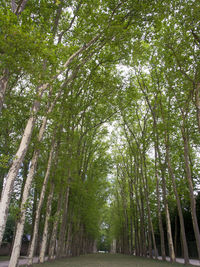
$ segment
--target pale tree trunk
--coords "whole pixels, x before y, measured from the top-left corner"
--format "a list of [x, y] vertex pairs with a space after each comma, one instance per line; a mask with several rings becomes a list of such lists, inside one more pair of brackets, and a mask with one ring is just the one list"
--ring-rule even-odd
[[159, 160], [162, 173], [162, 181], [163, 197], [164, 201], [165, 211], [167, 226], [167, 233], [169, 250], [171, 262], [175, 262], [175, 257], [171, 229], [171, 225], [169, 213], [168, 204], [166, 196], [166, 186], [164, 174], [161, 164], [161, 160], [159, 152], [158, 140], [157, 127], [156, 115], [155, 110], [155, 105], [153, 108], [146, 93], [142, 88], [143, 92], [147, 101], [149, 108], [150, 108], [153, 119], [153, 130], [155, 141], [154, 140], [155, 160], [155, 166], [156, 186], [157, 198], [158, 210], [159, 228], [160, 232], [161, 244], [161, 248], [162, 260], [166, 260], [165, 246], [164, 241], [164, 235], [162, 219], [161, 212], [161, 205], [159, 187], [158, 168], [157, 163], [158, 157], [159, 155]]
[[161, 244], [161, 250], [162, 260], [166, 261], [165, 244], [164, 235], [162, 219], [161, 212], [161, 204], [159, 188], [159, 180], [158, 176], [157, 161], [157, 151], [155, 148], [155, 169], [156, 185], [157, 202], [157, 210], [158, 214], [159, 228]]
[[161, 160], [159, 152], [158, 140], [157, 127], [157, 122], [156, 117], [155, 106], [153, 107], [149, 100], [148, 96], [142, 87], [141, 86], [142, 91], [144, 94], [151, 112], [153, 119], [153, 130], [155, 141], [154, 140], [155, 160], [155, 166], [156, 186], [157, 198], [158, 208], [158, 212], [159, 226], [161, 242], [161, 248], [162, 260], [166, 260], [165, 246], [164, 241], [164, 235], [162, 219], [161, 212], [161, 205], [159, 187], [158, 168], [157, 163], [158, 157], [159, 155], [159, 160], [162, 173], [162, 181], [163, 197], [164, 201], [165, 211], [167, 226], [167, 233], [169, 250], [171, 262], [175, 262], [175, 257], [171, 229], [171, 225], [169, 213], [168, 204], [166, 196], [166, 186], [164, 174], [161, 164]]
[[184, 257], [185, 264], [189, 264], [189, 260], [188, 249], [186, 237], [185, 231], [184, 220], [181, 206], [181, 202], [177, 191], [177, 187], [176, 185], [174, 173], [172, 168], [170, 159], [169, 154], [169, 146], [166, 140], [166, 160], [168, 165], [169, 175], [171, 176], [173, 187], [174, 194], [175, 194], [178, 211], [179, 218], [180, 220], [181, 236], [183, 245], [183, 249]]
[[16, 0], [11, 0], [11, 8], [12, 12], [16, 14], [17, 15], [18, 15], [24, 10], [25, 6], [28, 1], [29, 0], [20, 0], [18, 5], [16, 4]]
[[[165, 171], [162, 164], [161, 160], [161, 156], [158, 144], [158, 135], [157, 133], [155, 148], [156, 146], [156, 156], [158, 152], [159, 160], [159, 162], [161, 170], [162, 176], [162, 186], [163, 196], [165, 211], [166, 220], [167, 230], [168, 245], [169, 249], [170, 260], [171, 262], [175, 262], [176, 260], [175, 256], [173, 240], [172, 235], [171, 226], [171, 222], [170, 218], [169, 209], [167, 198], [166, 180], [165, 179]], [[156, 124], [155, 127], [154, 125], [155, 129], [156, 129]]]
[[66, 229], [67, 220], [68, 210], [69, 191], [69, 186], [67, 186], [65, 197], [64, 204], [62, 219], [61, 225], [60, 228], [58, 243], [57, 254], [56, 252], [56, 257], [58, 257], [58, 258], [63, 256], [64, 253], [65, 255], [64, 245], [65, 241]]
[[138, 255], [136, 256], [141, 256], [142, 254], [142, 238], [140, 234], [140, 226], [139, 228], [140, 224], [139, 222], [141, 215], [141, 211], [139, 198], [137, 190], [138, 186], [139, 188], [138, 181], [138, 166], [135, 168], [137, 169], [136, 173], [136, 177], [134, 185], [135, 189], [135, 193], [136, 207], [136, 214], [135, 212], [136, 218], [136, 235], [137, 247], [137, 251]]
[[66, 250], [66, 256], [70, 256], [70, 248], [72, 240], [72, 222], [70, 222], [67, 235]]
[[[179, 220], [180, 220], [181, 236], [183, 251], [185, 264], [188, 264], [189, 262], [188, 248], [187, 243], [185, 231], [184, 220], [181, 206], [181, 202], [179, 197], [176, 184], [175, 177], [172, 167], [170, 157], [170, 151], [169, 134], [166, 128], [165, 131], [165, 148], [166, 150], [165, 161], [167, 165], [168, 171], [172, 181], [173, 189], [176, 200], [177, 207], [178, 211]], [[158, 144], [158, 134], [157, 137], [157, 149], [158, 149], [160, 165], [162, 165], [161, 160], [161, 153]], [[162, 119], [165, 124], [166, 124], [162, 106], [162, 102], [160, 101], [161, 110], [162, 114]], [[163, 169], [160, 170], [163, 172]]]
[[193, 191], [193, 184], [192, 177], [189, 160], [189, 150], [188, 137], [186, 133], [184, 125], [185, 123], [183, 117], [183, 125], [181, 128], [182, 136], [184, 144], [184, 156], [185, 164], [186, 176], [188, 181], [189, 189], [190, 200], [191, 210], [192, 220], [193, 226], [196, 242], [198, 254], [198, 258], [200, 259], [200, 235], [197, 217], [196, 212], [196, 203]]
[[137, 220], [138, 216], [137, 207], [135, 204], [136, 208], [135, 206], [134, 216], [135, 214], [134, 219], [134, 227], [135, 243], [135, 255], [138, 256], [140, 255], [139, 241], [139, 237], [138, 232], [139, 231], [138, 228], [138, 218]]
[[[35, 171], [37, 165], [37, 161], [39, 156], [39, 150], [36, 150], [31, 161], [31, 165], [29, 171], [25, 184], [22, 198], [20, 212], [20, 219], [18, 224], [17, 225], [16, 235], [15, 238], [13, 250], [11, 255], [10, 266], [16, 266], [18, 257], [19, 257], [20, 253], [21, 245], [21, 241], [23, 234], [24, 226], [25, 222], [26, 206], [32, 181]], [[38, 140], [41, 141], [43, 136], [44, 131], [46, 126], [46, 121], [43, 121], [43, 123], [39, 133]]]
[[45, 223], [43, 233], [42, 242], [40, 252], [39, 259], [39, 263], [43, 263], [45, 260], [45, 256], [47, 244], [48, 233], [49, 227], [49, 221], [51, 214], [51, 210], [53, 197], [54, 191], [54, 184], [51, 184], [51, 189], [48, 197], [46, 209], [45, 219]]
[[[129, 199], [130, 207], [129, 205], [130, 209], [130, 231], [131, 229], [130, 237], [131, 241], [130, 239], [130, 252], [132, 255], [133, 251], [133, 221], [134, 217], [133, 219], [134, 214], [132, 213], [134, 213], [133, 198], [133, 186], [131, 177], [129, 177]], [[115, 254], [116, 252], [116, 247], [115, 249]]]
[[60, 193], [58, 201], [56, 214], [54, 216], [54, 222], [51, 236], [50, 240], [49, 249], [49, 259], [52, 260], [55, 258], [55, 249], [57, 234], [59, 221], [60, 221], [61, 210], [63, 197], [63, 189], [61, 189], [61, 193]]
[[[158, 220], [159, 224], [159, 228], [161, 245], [161, 250], [162, 260], [166, 261], [165, 243], [163, 226], [161, 212], [161, 202], [159, 189], [160, 187], [158, 174], [157, 157], [157, 152], [156, 141], [154, 142], [155, 158], [155, 170], [156, 186], [157, 204]], [[148, 97], [148, 96], [141, 83], [139, 82], [141, 90], [143, 93], [146, 99], [148, 105], [150, 109], [153, 119], [153, 127], [154, 138], [156, 138], [155, 133], [156, 125], [156, 121], [155, 106], [153, 107]], [[156, 254], [156, 251], [155, 252]]]
[[145, 227], [144, 210], [144, 206], [143, 193], [142, 186], [140, 183], [140, 201], [141, 205], [140, 214], [140, 226], [141, 242], [142, 256], [146, 256], [146, 245], [145, 230], [146, 230]]
[[[145, 152], [144, 150], [142, 154], [141, 155], [141, 161], [142, 159], [141, 168], [141, 172], [143, 183], [144, 188], [144, 192], [147, 208], [148, 221], [149, 237], [149, 254], [151, 259], [152, 257], [152, 246], [151, 237], [152, 237], [155, 254], [155, 258], [156, 260], [158, 256], [157, 253], [157, 249], [156, 245], [154, 232], [153, 225], [151, 217], [151, 213], [149, 201], [149, 190], [147, 178], [146, 167], [146, 163]], [[144, 170], [142, 169], [144, 168]], [[144, 167], [143, 166], [144, 164]]]
[[29, 119], [26, 126], [20, 145], [16, 154], [13, 160], [13, 162], [9, 170], [8, 174], [6, 178], [5, 186], [4, 186], [1, 198], [0, 207], [0, 215], [1, 213], [0, 220], [0, 246], [2, 241], [2, 240], [5, 229], [5, 227], [7, 219], [9, 207], [12, 191], [13, 191], [14, 181], [17, 175], [27, 151], [30, 141], [35, 122], [36, 117], [35, 116], [39, 109], [39, 102], [35, 101], [33, 108], [33, 113]]
[[[6, 182], [3, 190], [0, 205], [0, 246], [1, 244], [7, 219], [9, 206], [12, 192], [13, 191], [14, 181], [18, 173], [27, 151], [29, 146], [32, 133], [35, 123], [36, 117], [40, 107], [40, 101], [35, 100], [31, 111], [31, 115], [27, 123], [17, 152], [15, 156], [6, 178]], [[91, 46], [99, 39], [100, 35], [99, 34], [92, 39], [92, 40], [82, 47], [72, 55], [69, 58], [65, 63], [62, 70], [57, 72], [57, 73], [51, 80], [52, 83], [58, 76], [64, 72], [72, 61], [81, 53]], [[41, 99], [44, 92], [48, 87], [51, 83], [49, 83], [43, 84], [37, 88], [37, 98]]]
[[[32, 180], [28, 180], [29, 178], [29, 173], [28, 175], [23, 194], [21, 206], [21, 214], [19, 222], [17, 226], [16, 234], [13, 249], [10, 260], [9, 267], [13, 267], [17, 266], [18, 259], [20, 254], [21, 244], [21, 242], [23, 234], [24, 226], [25, 222], [26, 206], [29, 194], [29, 192]], [[43, 201], [46, 188], [50, 172], [51, 165], [54, 151], [55, 143], [53, 143], [52, 148], [50, 152], [47, 168], [42, 189], [40, 196], [40, 198], [37, 209], [36, 214], [34, 229], [33, 237], [31, 243], [35, 242], [35, 238], [37, 235], [37, 233], [39, 222], [40, 213]], [[29, 253], [31, 253], [33, 249], [31, 245]]]
[[[5, 185], [3, 189], [0, 205], [0, 215], [1, 213], [0, 222], [0, 246], [2, 241], [2, 240], [5, 229], [8, 213], [11, 196], [13, 189], [15, 179], [18, 174], [20, 168], [25, 156], [29, 146], [33, 129], [35, 124], [37, 114], [39, 110], [40, 106], [40, 102], [35, 100], [31, 111], [31, 115], [27, 123], [17, 152], [13, 160], [13, 162], [11, 166], [7, 175]], [[44, 85], [39, 87], [38, 90], [38, 97], [41, 98], [44, 91], [47, 87], [47, 84]], [[24, 212], [24, 205], [22, 208], [22, 212]], [[26, 193], [28, 197], [28, 191], [24, 192]], [[26, 185], [25, 188], [26, 190]]]
[[[123, 239], [123, 253], [125, 254], [129, 254], [129, 232], [128, 234], [129, 224], [127, 210], [127, 199], [125, 191], [125, 187], [126, 179], [125, 175], [122, 171], [121, 178], [120, 180], [119, 177], [119, 171], [118, 173], [117, 178], [120, 190], [120, 194], [122, 199], [122, 203], [124, 218], [125, 224], [124, 222], [123, 228], [124, 226]], [[119, 170], [119, 166], [118, 169]]]
[[[127, 200], [125, 190], [124, 186], [125, 187], [124, 183], [126, 182], [125, 177], [121, 179], [121, 193], [123, 208], [124, 217], [125, 221], [124, 228], [124, 252], [125, 254], [129, 254], [130, 253], [129, 248], [129, 235], [128, 231], [129, 227], [129, 223], [127, 211]], [[122, 175], [123, 177], [123, 174]]]
[[[21, 206], [21, 224], [19, 228], [17, 228], [17, 234], [16, 232], [17, 239], [18, 239], [22, 238], [23, 234], [23, 230], [24, 228], [22, 226], [25, 222], [26, 205], [28, 198], [31, 186], [35, 173], [40, 152], [41, 151], [37, 148], [34, 152], [33, 157], [31, 161], [31, 165], [29, 171], [26, 181], [23, 194]], [[46, 172], [43, 185], [37, 210], [36, 209], [36, 214], [33, 233], [33, 236], [31, 240], [31, 244], [29, 250], [29, 264], [32, 265], [32, 260], [35, 248], [35, 246], [37, 238], [37, 229], [39, 221], [41, 207], [39, 206], [42, 205], [45, 192], [52, 162], [54, 150], [55, 148], [55, 142], [53, 141], [52, 147], [50, 153]], [[53, 109], [56, 102], [57, 97], [52, 103], [49, 103], [48, 108], [47, 114], [43, 119], [41, 127], [39, 132], [38, 139], [38, 143], [41, 143], [42, 140], [46, 129], [47, 119], [47, 115], [51, 113]], [[19, 252], [16, 250], [20, 250], [20, 246], [21, 242], [16, 240], [16, 247], [15, 249], [16, 251], [13, 257], [14, 258], [18, 254], [19, 256]], [[11, 264], [14, 264], [14, 260], [13, 263]], [[11, 257], [12, 259], [12, 254]]]
[[43, 204], [45, 194], [50, 173], [52, 163], [53, 159], [53, 156], [56, 144], [55, 141], [53, 141], [51, 149], [49, 156], [46, 173], [40, 195], [40, 197], [38, 205], [36, 212], [35, 221], [34, 227], [33, 234], [30, 247], [28, 258], [28, 266], [31, 266], [33, 262], [33, 258], [37, 241], [39, 225], [41, 209]]
[[[146, 168], [146, 166], [145, 151], [143, 147], [143, 153], [141, 153], [140, 145], [139, 144], [137, 139], [136, 138], [135, 134], [131, 131], [130, 131], [132, 134], [136, 142], [138, 149], [140, 157], [141, 167], [141, 172], [142, 180], [144, 188], [144, 194], [146, 202], [147, 207], [148, 223], [148, 230], [149, 248], [149, 254], [151, 259], [152, 257], [152, 239], [155, 253], [155, 257], [157, 260], [157, 249], [155, 239], [154, 231], [152, 222], [151, 218], [151, 214], [149, 202], [149, 193], [147, 177]], [[130, 146], [131, 150], [135, 156], [135, 161], [137, 157], [137, 156], [135, 153], [135, 152], [131, 147], [129, 139], [126, 133], [126, 136], [126, 137]], [[128, 126], [126, 122], [124, 123]], [[131, 189], [130, 183], [129, 186]], [[127, 171], [128, 173], [128, 168]], [[126, 132], [126, 130], [124, 131]], [[131, 201], [130, 202], [131, 204]]]
[[9, 76], [9, 72], [6, 68], [6, 70], [4, 70], [3, 75], [0, 79], [0, 112], [1, 114], [1, 109], [2, 111], [5, 95], [5, 94], [8, 82]]
[[168, 203], [165, 203], [166, 220], [167, 224], [167, 229], [168, 243], [169, 249], [170, 259], [172, 263], [176, 261], [174, 249], [172, 234], [171, 229], [171, 225], [170, 216], [169, 212]]
[[174, 248], [176, 257], [177, 257], [178, 249], [177, 250], [177, 245], [178, 231], [178, 227], [177, 223], [178, 219], [178, 215], [177, 214], [175, 215], [174, 228], [175, 228], [174, 233]]
[[195, 103], [197, 115], [197, 121], [199, 133], [200, 133], [200, 105], [199, 96], [200, 86], [200, 82], [198, 82], [195, 89]]

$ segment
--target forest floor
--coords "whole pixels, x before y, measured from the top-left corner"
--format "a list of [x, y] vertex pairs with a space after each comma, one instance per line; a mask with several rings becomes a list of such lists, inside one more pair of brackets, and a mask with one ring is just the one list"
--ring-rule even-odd
[[[54, 261], [50, 262], [46, 262], [42, 264], [34, 264], [34, 267], [134, 267], [167, 267], [171, 266], [175, 267], [179, 267], [183, 266], [182, 264], [178, 263], [172, 264], [168, 262], [163, 262], [159, 260], [148, 259], [146, 258], [133, 256], [129, 256], [120, 254], [91, 254], [89, 255], [84, 255], [77, 257], [72, 257]], [[0, 267], [7, 267], [8, 265], [8, 261], [0, 261]], [[192, 260], [191, 264], [198, 266], [200, 266], [199, 261], [195, 260]], [[21, 259], [20, 262], [20, 266], [22, 266], [26, 263], [26, 259]], [[186, 267], [190, 267], [193, 265], [183, 265]], [[37, 262], [37, 258], [34, 258], [34, 262]]]

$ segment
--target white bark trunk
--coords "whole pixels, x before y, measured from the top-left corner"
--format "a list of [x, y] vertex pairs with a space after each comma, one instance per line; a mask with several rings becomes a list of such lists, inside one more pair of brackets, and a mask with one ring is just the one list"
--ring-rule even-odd
[[[23, 193], [21, 205], [20, 210], [21, 211], [20, 216], [21, 216], [20, 220], [20, 224], [17, 225], [15, 240], [14, 242], [12, 254], [11, 253], [10, 267], [12, 266], [13, 267], [17, 266], [18, 257], [17, 259], [16, 257], [18, 256], [19, 258], [21, 246], [21, 240], [23, 235], [25, 220], [26, 206], [32, 182], [36, 168], [39, 155], [39, 150], [36, 150], [31, 161], [31, 165], [29, 171], [25, 184]], [[41, 141], [45, 130], [46, 122], [46, 118], [44, 118], [42, 126], [41, 126], [38, 138], [39, 141]]]
[[16, 9], [17, 6], [15, 2], [15, 0], [11, 0], [11, 9], [14, 14]]
[[169, 212], [168, 203], [164, 204], [166, 205], [165, 210], [166, 214], [167, 230], [168, 242], [169, 250], [170, 258], [171, 262], [175, 262], [176, 260], [174, 249], [173, 241], [172, 237], [171, 224]]
[[68, 210], [69, 194], [69, 186], [68, 186], [66, 191], [65, 198], [64, 206], [63, 210], [61, 226], [60, 225], [60, 230], [58, 242], [58, 246], [56, 254], [56, 258], [57, 257], [66, 256], [62, 254], [66, 253], [65, 252], [63, 245], [65, 242], [66, 229], [67, 221]]
[[34, 116], [31, 116], [28, 121], [19, 148], [15, 156], [11, 167], [6, 178], [6, 182], [3, 190], [0, 205], [0, 215], [1, 213], [0, 220], [0, 244], [1, 244], [4, 232], [7, 219], [8, 212], [12, 191], [13, 191], [14, 181], [18, 173], [20, 167], [23, 161], [25, 155], [27, 151], [35, 122], [35, 120]]
[[65, 252], [66, 256], [69, 256], [70, 247], [71, 243], [72, 227], [72, 222], [70, 222], [67, 235], [67, 238]]
[[61, 211], [63, 196], [63, 190], [61, 190], [60, 196], [58, 201], [58, 205], [56, 213], [54, 217], [54, 221], [52, 233], [50, 241], [49, 250], [49, 259], [52, 260], [55, 258], [55, 251], [56, 241], [58, 226], [58, 224], [60, 220], [61, 215]]
[[33, 258], [35, 250], [36, 242], [37, 242], [39, 223], [41, 210], [45, 194], [48, 181], [50, 173], [51, 165], [52, 165], [53, 155], [55, 147], [55, 143], [53, 143], [50, 153], [48, 163], [46, 172], [42, 188], [40, 195], [40, 198], [36, 212], [35, 222], [34, 227], [33, 235], [29, 252], [28, 259], [28, 266], [31, 266], [33, 262]]
[[[17, 152], [13, 160], [13, 162], [9, 170], [8, 174], [6, 178], [6, 182], [3, 190], [0, 205], [0, 215], [1, 213], [0, 220], [0, 246], [2, 242], [2, 241], [8, 214], [9, 207], [11, 196], [13, 189], [15, 179], [18, 174], [20, 168], [25, 156], [29, 146], [32, 134], [33, 129], [35, 124], [36, 116], [39, 110], [40, 106], [40, 102], [36, 100], [33, 105], [31, 112], [31, 115], [27, 123]], [[41, 86], [37, 88], [38, 93], [38, 97], [42, 97], [43, 92], [47, 88], [47, 84]]]
[[58, 227], [58, 223], [59, 221], [57, 217], [59, 216], [60, 211], [57, 211], [56, 214], [55, 218], [56, 216], [56, 218], [54, 222], [52, 234], [50, 243], [49, 254], [49, 259], [52, 260], [55, 258], [55, 248], [57, 233]]
[[47, 243], [48, 233], [49, 221], [51, 214], [51, 209], [53, 196], [54, 190], [54, 184], [52, 184], [51, 192], [50, 193], [48, 198], [47, 205], [46, 210], [47, 208], [45, 222], [43, 233], [43, 235], [42, 242], [40, 251], [39, 262], [42, 263], [45, 261], [45, 255]]
[[33, 158], [31, 164], [31, 165], [26, 181], [23, 193], [21, 205], [20, 209], [21, 211], [20, 216], [20, 220], [17, 226], [14, 244], [13, 243], [13, 248], [9, 264], [9, 267], [16, 267], [18, 263], [18, 259], [20, 254], [22, 237], [23, 235], [25, 221], [26, 207], [30, 189], [32, 181], [32, 178], [34, 175], [35, 170], [37, 162], [37, 159], [39, 155], [39, 151], [38, 150], [34, 152]]
[[11, 257], [9, 262], [9, 266], [7, 267], [13, 267], [18, 266], [18, 264], [20, 253], [20, 249], [17, 248], [21, 248], [21, 244], [22, 240], [21, 235], [20, 237], [19, 232], [23, 232], [25, 221], [25, 213], [24, 213], [17, 224], [17, 228], [18, 232], [16, 233], [15, 238], [14, 244]]
[[1, 111], [3, 107], [4, 99], [7, 86], [8, 82], [8, 70], [4, 70], [3, 75], [0, 79], [0, 114], [1, 112]]

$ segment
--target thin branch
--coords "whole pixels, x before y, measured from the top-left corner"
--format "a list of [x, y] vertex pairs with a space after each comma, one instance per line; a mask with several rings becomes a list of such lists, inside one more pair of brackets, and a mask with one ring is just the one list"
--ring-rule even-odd
[[74, 15], [70, 23], [68, 28], [64, 30], [59, 34], [58, 43], [60, 43], [64, 34], [70, 30], [77, 16], [79, 10], [82, 4], [82, 1], [84, 0], [81, 0], [78, 4], [74, 13]]

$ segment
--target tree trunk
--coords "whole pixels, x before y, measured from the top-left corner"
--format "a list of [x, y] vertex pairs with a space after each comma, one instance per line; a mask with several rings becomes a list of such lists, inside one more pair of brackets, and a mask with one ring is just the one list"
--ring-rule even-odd
[[140, 184], [140, 200], [141, 204], [140, 217], [140, 228], [141, 242], [142, 256], [146, 256], [146, 245], [145, 230], [145, 225], [144, 221], [145, 223], [144, 212], [144, 207], [143, 194], [142, 189]]
[[144, 192], [146, 201], [147, 209], [148, 220], [149, 238], [149, 255], [151, 259], [152, 257], [152, 246], [151, 237], [152, 237], [154, 249], [155, 254], [155, 258], [156, 260], [158, 256], [157, 253], [157, 248], [155, 238], [153, 225], [151, 217], [151, 213], [149, 201], [149, 190], [147, 178], [146, 168], [146, 164], [145, 153], [143, 153], [143, 156], [142, 155], [140, 156], [143, 157], [143, 161], [144, 167], [144, 173], [143, 170], [143, 165], [142, 168], [142, 173], [144, 188]]
[[52, 202], [54, 191], [54, 184], [51, 184], [51, 189], [48, 197], [46, 209], [45, 219], [45, 223], [43, 233], [42, 242], [40, 252], [39, 259], [39, 263], [43, 263], [45, 260], [45, 256], [47, 244], [48, 233], [49, 227], [49, 221], [51, 214], [51, 210]]
[[176, 258], [177, 256], [177, 252], [178, 252], [177, 248], [177, 244], [178, 232], [178, 228], [177, 223], [178, 217], [176, 213], [175, 218], [175, 220], [174, 225], [175, 223], [174, 228], [175, 228], [174, 233], [174, 247]]
[[55, 141], [53, 141], [51, 149], [49, 156], [46, 173], [44, 178], [43, 185], [41, 190], [40, 197], [36, 212], [34, 228], [33, 234], [30, 247], [27, 266], [32, 266], [33, 262], [34, 252], [35, 254], [35, 249], [37, 241], [39, 224], [40, 218], [41, 209], [42, 207], [45, 194], [50, 173], [52, 163], [53, 159], [53, 156], [56, 144], [55, 145]]
[[184, 144], [184, 156], [185, 164], [186, 176], [188, 181], [189, 189], [190, 200], [191, 210], [192, 220], [193, 226], [196, 242], [198, 254], [199, 261], [200, 259], [200, 235], [197, 217], [196, 212], [196, 203], [193, 191], [193, 184], [190, 166], [189, 161], [189, 149], [188, 140], [187, 133], [186, 135], [184, 124], [183, 127], [181, 127], [182, 136]]
[[158, 219], [159, 223], [160, 240], [161, 242], [161, 250], [162, 260], [166, 261], [165, 244], [164, 235], [162, 219], [161, 212], [161, 204], [160, 197], [159, 186], [159, 182], [157, 166], [157, 151], [155, 148], [155, 169], [156, 185], [157, 202]]
[[172, 234], [171, 227], [171, 223], [169, 209], [167, 198], [166, 185], [165, 175], [165, 171], [161, 161], [161, 156], [158, 144], [158, 133], [156, 137], [156, 142], [155, 146], [156, 150], [155, 149], [156, 157], [158, 152], [159, 162], [160, 166], [162, 175], [162, 186], [163, 196], [165, 211], [166, 220], [167, 230], [168, 245], [169, 249], [170, 260], [171, 262], [175, 262], [176, 261], [174, 249]]
[[63, 198], [63, 189], [61, 189], [61, 190], [58, 201], [57, 210], [55, 215], [54, 216], [54, 221], [53, 228], [50, 241], [49, 248], [49, 259], [52, 260], [55, 258], [55, 249], [57, 234], [58, 226], [60, 219], [61, 210]]
[[72, 241], [72, 222], [70, 222], [68, 229], [67, 237], [66, 248], [66, 253], [65, 251], [66, 255], [66, 256], [70, 256], [70, 252], [71, 254], [70, 249]]
[[14, 181], [17, 175], [22, 162], [27, 151], [31, 136], [35, 121], [35, 117], [31, 116], [27, 123], [21, 143], [14, 159], [11, 167], [6, 178], [6, 182], [3, 190], [0, 205], [0, 215], [1, 213], [0, 220], [0, 244], [1, 244], [4, 232], [8, 214], [9, 206], [11, 198], [12, 190], [13, 192]]
[[12, 12], [16, 14], [17, 15], [18, 15], [24, 10], [25, 6], [28, 1], [29, 0], [23, 0], [19, 1], [19, 5], [17, 6], [15, 2], [16, 2], [15, 0], [11, 0], [11, 6]]
[[56, 256], [59, 258], [65, 255], [62, 254], [65, 254], [64, 246], [63, 244], [65, 243], [66, 231], [67, 218], [68, 212], [68, 208], [69, 192], [69, 186], [67, 186], [65, 198], [63, 211], [62, 220], [60, 228], [58, 243], [58, 246]]
[[124, 183], [127, 181], [123, 180], [126, 178], [122, 178], [121, 183], [121, 193], [123, 208], [124, 218], [125, 222], [124, 227], [124, 252], [122, 253], [129, 254], [129, 233], [128, 235], [129, 229], [128, 231], [129, 227], [128, 217], [127, 210], [127, 203], [125, 191], [124, 187]]
[[[26, 181], [26, 182], [23, 194], [21, 206], [21, 211], [20, 226], [18, 223], [17, 227], [14, 245], [10, 260], [9, 267], [13, 267], [17, 266], [18, 256], [19, 258], [21, 246], [21, 242], [23, 234], [25, 221], [26, 206], [29, 194], [29, 192], [31, 185], [32, 179], [30, 179], [30, 175], [31, 177], [33, 176], [31, 170], [31, 168]], [[38, 230], [39, 221], [40, 213], [43, 201], [46, 188], [48, 179], [49, 177], [52, 160], [54, 151], [55, 143], [53, 143], [52, 148], [50, 152], [47, 168], [42, 189], [40, 196], [40, 198], [37, 209], [36, 214], [34, 229], [33, 237], [31, 243], [29, 254], [29, 258], [28, 265], [33, 265], [31, 264], [33, 263], [29, 264], [30, 260], [30, 254], [34, 253], [33, 250], [33, 242], [35, 246], [35, 243]]]
[[[8, 213], [11, 196], [13, 189], [15, 179], [18, 174], [20, 168], [25, 156], [28, 149], [33, 129], [35, 124], [36, 116], [39, 110], [40, 105], [40, 101], [35, 101], [32, 108], [31, 115], [26, 125], [22, 139], [17, 152], [13, 160], [13, 162], [10, 168], [7, 176], [6, 179], [5, 185], [2, 193], [0, 205], [0, 215], [1, 213], [0, 220], [0, 246], [2, 241], [2, 240], [5, 229]], [[40, 95], [41, 96], [44, 90], [45, 86], [41, 86], [39, 89], [38, 95]], [[22, 210], [23, 212], [24, 208], [24, 206]]]
[[9, 76], [9, 72], [6, 68], [3, 72], [3, 74], [1, 78], [0, 79], [0, 113], [1, 113], [3, 106], [5, 95], [6, 90], [8, 82]]
[[169, 154], [169, 146], [166, 140], [166, 159], [168, 166], [169, 175], [171, 176], [173, 187], [174, 194], [175, 194], [178, 211], [179, 219], [180, 221], [181, 235], [183, 246], [184, 258], [185, 264], [189, 264], [189, 260], [188, 249], [186, 237], [185, 231], [184, 220], [181, 206], [181, 202], [177, 191], [177, 187], [176, 185], [174, 173], [172, 168], [170, 159]]
[[196, 85], [195, 92], [195, 102], [197, 118], [197, 123], [199, 132], [200, 134], [200, 106], [199, 95], [200, 87], [200, 83], [199, 81]]
[[170, 260], [173, 264], [176, 261], [174, 249], [172, 234], [171, 227], [170, 215], [169, 212], [168, 203], [165, 203], [166, 220], [167, 226], [167, 232], [168, 240], [169, 252], [170, 256]]
[[[134, 225], [133, 218], [134, 220], [134, 216], [133, 212], [134, 213], [133, 192], [133, 186], [131, 177], [129, 177], [129, 198], [130, 214], [130, 232], [131, 230], [130, 237], [130, 253], [132, 256], [133, 252], [133, 231], [134, 227], [133, 223]], [[116, 250], [115, 248], [115, 252], [116, 254]]]

